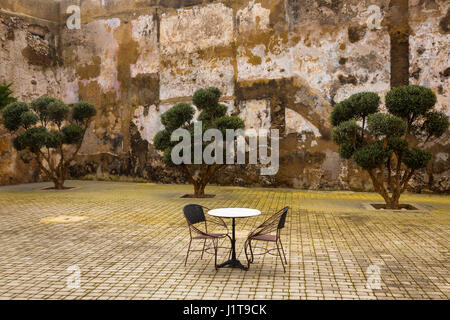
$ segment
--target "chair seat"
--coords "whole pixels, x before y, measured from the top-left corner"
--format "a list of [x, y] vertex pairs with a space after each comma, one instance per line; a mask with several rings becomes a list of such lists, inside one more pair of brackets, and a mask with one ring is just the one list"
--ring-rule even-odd
[[210, 233], [206, 235], [199, 235], [192, 238], [194, 239], [207, 239], [222, 238], [226, 237], [226, 234], [220, 233]]
[[276, 235], [264, 234], [260, 234], [262, 235], [257, 235], [250, 238], [253, 240], [258, 240], [265, 241], [276, 242], [277, 240], [277, 239]]

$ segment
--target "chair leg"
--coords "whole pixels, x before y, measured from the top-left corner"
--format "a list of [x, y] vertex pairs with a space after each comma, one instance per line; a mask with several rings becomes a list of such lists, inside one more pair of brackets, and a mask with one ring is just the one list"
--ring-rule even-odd
[[284, 272], [286, 272], [285, 265], [284, 266], [283, 256], [281, 254], [280, 248], [278, 244], [278, 242], [276, 242], [276, 244], [279, 256], [280, 256], [280, 258], [283, 268]]
[[206, 240], [206, 238], [204, 241], [201, 257], [202, 260], [204, 252], [205, 250]]
[[280, 244], [282, 251], [285, 261], [286, 265], [288, 264], [286, 256], [283, 245], [282, 246], [281, 238], [279, 238]]
[[215, 270], [218, 270], [217, 259], [218, 244], [218, 240], [216, 239], [211, 240], [213, 241], [215, 256]]
[[190, 240], [186, 256], [185, 260], [185, 264], [184, 265], [186, 266], [189, 254], [192, 241], [192, 239], [190, 239]]
[[252, 247], [251, 242], [251, 240], [249, 240], [249, 245], [251, 256], [251, 261], [249, 262], [253, 263], [254, 261], [254, 256]]
[[249, 258], [247, 248], [248, 248], [248, 244], [249, 240], [247, 239], [245, 242], [244, 247], [244, 251], [246, 256], [248, 267], [248, 268], [250, 267], [250, 263], [251, 263]]

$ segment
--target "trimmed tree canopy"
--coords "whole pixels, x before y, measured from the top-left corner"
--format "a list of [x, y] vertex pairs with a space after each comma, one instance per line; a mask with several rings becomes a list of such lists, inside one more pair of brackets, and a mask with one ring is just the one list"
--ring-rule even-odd
[[[154, 145], [156, 149], [164, 152], [164, 160], [167, 165], [178, 167], [183, 170], [189, 180], [194, 186], [195, 197], [205, 197], [204, 190], [206, 186], [215, 175], [217, 171], [225, 166], [222, 164], [189, 164], [183, 163], [179, 165], [175, 165], [172, 160], [172, 150], [179, 143], [175, 141], [171, 141], [171, 136], [174, 131], [180, 128], [187, 130], [193, 144], [194, 139], [194, 121], [195, 109], [188, 103], [178, 103], [161, 115], [161, 122], [165, 128], [157, 133], [154, 138]], [[218, 129], [225, 137], [226, 130], [231, 129], [235, 130], [244, 128], [244, 122], [238, 117], [226, 115], [227, 111], [227, 106], [219, 102], [221, 95], [220, 89], [213, 87], [203, 89], [200, 89], [195, 92], [192, 99], [194, 104], [200, 112], [197, 120], [202, 122], [201, 132], [202, 136], [209, 129]], [[202, 152], [213, 142], [202, 142]], [[191, 152], [192, 159], [195, 153]]]
[[380, 98], [377, 93], [367, 92], [362, 92], [353, 95], [349, 98], [341, 102], [334, 105], [333, 110], [331, 114], [331, 123], [334, 127], [340, 124], [340, 123], [351, 119], [360, 120], [364, 121], [367, 116], [374, 113], [378, 112], [379, 107], [380, 103]]
[[429, 111], [433, 108], [437, 100], [435, 95], [431, 89], [425, 87], [414, 85], [409, 85], [396, 88], [394, 88], [386, 94], [386, 107], [388, 112], [405, 119], [409, 122], [412, 122], [420, 116], [424, 116]]
[[418, 145], [411, 147], [409, 142], [413, 136], [417, 142], [423, 137], [425, 143], [432, 137], [437, 138], [441, 136], [449, 129], [449, 118], [441, 112], [431, 111], [436, 101], [436, 96], [430, 89], [414, 85], [410, 85], [392, 89], [386, 94], [386, 106], [389, 113], [378, 113], [380, 99], [376, 93], [366, 92], [355, 94], [334, 106], [330, 121], [333, 126], [332, 139], [339, 147], [340, 156], [345, 159], [353, 159], [359, 166], [368, 171], [374, 185], [375, 190], [381, 194], [385, 200], [388, 208], [398, 208], [399, 198], [406, 188], [409, 181], [416, 170], [426, 167], [431, 159], [431, 153]]
[[96, 115], [96, 109], [91, 103], [83, 101], [82, 101], [75, 103], [72, 109], [72, 119], [79, 124], [79, 125], [84, 124]]
[[186, 103], [179, 103], [161, 115], [161, 123], [165, 126], [167, 130], [172, 131], [176, 130], [177, 128], [184, 127], [192, 121], [195, 111], [190, 104]]
[[374, 135], [378, 137], [386, 136], [395, 137], [400, 137], [404, 135], [406, 129], [406, 125], [405, 121], [401, 118], [390, 114], [376, 113], [368, 116], [368, 120], [367, 122], [368, 126], [368, 130]]
[[21, 102], [15, 102], [10, 104], [4, 109], [2, 113], [3, 117], [3, 125], [7, 130], [11, 131], [15, 131], [20, 128], [23, 124], [22, 119], [22, 115], [29, 112], [30, 110], [29, 106], [25, 103]]
[[[13, 146], [19, 151], [27, 151], [33, 153], [39, 165], [41, 170], [47, 177], [55, 183], [55, 188], [62, 189], [67, 173], [67, 167], [77, 154], [82, 142], [87, 128], [91, 119], [96, 115], [96, 109], [93, 105], [86, 102], [78, 102], [71, 108], [60, 100], [50, 97], [42, 97], [35, 100], [31, 103], [31, 109], [25, 102], [14, 102], [5, 107], [2, 113], [3, 124], [6, 129], [16, 134], [13, 140]], [[73, 148], [64, 148], [65, 145]], [[60, 157], [54, 157], [57, 153]]]

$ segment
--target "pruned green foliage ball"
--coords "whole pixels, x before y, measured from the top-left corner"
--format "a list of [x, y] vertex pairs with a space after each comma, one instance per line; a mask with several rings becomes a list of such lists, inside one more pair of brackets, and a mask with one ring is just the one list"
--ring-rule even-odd
[[340, 156], [344, 159], [350, 159], [353, 155], [355, 151], [355, 149], [353, 145], [349, 143], [345, 142], [339, 145], [339, 152]]
[[154, 142], [154, 147], [158, 150], [164, 151], [167, 147], [171, 145], [171, 133], [166, 129], [159, 131], [155, 136], [153, 140]]
[[45, 146], [49, 138], [49, 133], [46, 128], [42, 126], [37, 126], [39, 127], [34, 127], [29, 129], [22, 133], [17, 136], [14, 141], [14, 146], [19, 150], [29, 149], [30, 151], [35, 153], [39, 152], [41, 148]]
[[58, 130], [51, 130], [48, 135], [48, 138], [46, 143], [46, 147], [50, 149], [52, 148], [55, 149], [61, 147], [64, 142], [64, 137], [62, 132]]
[[219, 89], [215, 87], [208, 87], [210, 88], [201, 89], [197, 90], [194, 94], [192, 100], [195, 106], [201, 111], [205, 111], [210, 114], [214, 114], [217, 111], [220, 97], [221, 97], [221, 93]]
[[49, 114], [48, 107], [50, 104], [58, 101], [58, 99], [46, 96], [43, 96], [32, 101], [31, 106], [34, 111], [39, 115], [41, 121], [45, 123], [45, 122], [49, 121]]
[[408, 149], [405, 153], [403, 157], [403, 162], [408, 168], [415, 169], [420, 169], [426, 167], [431, 159], [432, 155], [429, 151], [415, 148], [413, 149]]
[[380, 136], [399, 137], [404, 135], [406, 129], [406, 125], [405, 121], [401, 118], [390, 114], [379, 113], [375, 113], [368, 116], [368, 121], [367, 119], [368, 126], [368, 130], [374, 135], [380, 137]]
[[391, 151], [384, 149], [381, 141], [377, 141], [370, 145], [361, 148], [355, 152], [353, 156], [356, 163], [360, 166], [365, 169], [373, 169], [378, 167], [385, 162], [385, 161], [390, 155]]
[[446, 115], [442, 112], [431, 112], [427, 113], [426, 118], [423, 124], [422, 128], [427, 136], [439, 138], [440, 137], [448, 130], [449, 126], [449, 119], [447, 115]]
[[176, 129], [184, 126], [190, 122], [193, 118], [195, 111], [193, 107], [188, 103], [179, 103], [161, 115], [161, 122], [170, 132]]
[[69, 124], [61, 128], [61, 130], [63, 143], [68, 144], [76, 144], [80, 142], [83, 138], [85, 130], [77, 125], [73, 124]]
[[[163, 160], [165, 164], [169, 167], [175, 167], [175, 165], [172, 161], [172, 157], [171, 159], [173, 147], [171, 146], [170, 146], [165, 149], [164, 150]], [[182, 157], [182, 152], [180, 152], [180, 157]]]
[[15, 102], [10, 104], [3, 110], [2, 115], [3, 121], [3, 125], [7, 130], [11, 131], [15, 131], [21, 127], [22, 123], [22, 115], [26, 113], [30, 110], [29, 106], [23, 102]]
[[341, 123], [337, 126], [333, 128], [332, 133], [332, 139], [336, 144], [340, 145], [345, 143], [348, 144], [353, 144], [353, 141], [357, 134], [358, 130], [360, 130], [360, 127], [354, 119], [352, 119]]
[[33, 111], [29, 110], [21, 114], [21, 125], [27, 128], [36, 124], [39, 120], [39, 118]]
[[380, 98], [378, 94], [370, 92], [361, 92], [353, 95], [339, 103], [335, 104], [331, 113], [331, 125], [336, 126], [343, 122], [353, 119], [358, 120], [364, 120], [369, 115], [378, 112], [379, 107], [380, 103]]
[[433, 108], [437, 100], [436, 96], [431, 89], [422, 86], [414, 85], [407, 85], [396, 88], [394, 88], [387, 93], [386, 98], [386, 107], [388, 111], [394, 115], [404, 118], [416, 119], [419, 115], [424, 115]]
[[84, 123], [86, 120], [90, 119], [95, 116], [97, 111], [95, 107], [95, 106], [88, 102], [82, 101], [75, 103], [72, 108], [72, 119], [80, 123]]
[[396, 137], [392, 137], [388, 139], [388, 148], [394, 152], [399, 156], [403, 155], [406, 150], [408, 150], [408, 142], [404, 139], [403, 139]]
[[217, 119], [215, 123], [217, 128], [221, 131], [224, 137], [226, 136], [226, 130], [229, 129], [233, 130], [244, 129], [245, 125], [243, 120], [238, 117], [232, 116], [224, 116], [222, 117]]
[[47, 108], [47, 112], [48, 120], [54, 123], [59, 126], [61, 125], [63, 121], [67, 120], [69, 115], [70, 110], [68, 106], [60, 100], [56, 99], [56, 100], [48, 104]]
[[331, 113], [331, 125], [336, 126], [343, 122], [347, 121], [354, 118], [354, 112], [348, 101], [345, 100], [341, 102], [336, 104], [335, 104]]
[[222, 104], [218, 104], [216, 110], [215, 108], [214, 113], [213, 115], [209, 113], [207, 112], [209, 111], [204, 110], [200, 113], [197, 119], [197, 120], [202, 121], [206, 121], [211, 120], [214, 115], [214, 118], [219, 118], [225, 116], [228, 108], [226, 105]]
[[377, 93], [369, 92], [361, 92], [353, 95], [348, 99], [348, 103], [351, 107], [354, 119], [355, 118], [358, 120], [365, 118], [371, 114], [377, 113], [379, 108], [380, 102], [380, 98]]

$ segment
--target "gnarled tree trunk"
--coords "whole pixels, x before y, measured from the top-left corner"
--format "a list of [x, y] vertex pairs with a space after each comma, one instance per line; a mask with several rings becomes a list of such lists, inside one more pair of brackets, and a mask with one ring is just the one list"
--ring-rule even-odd
[[206, 183], [194, 183], [194, 197], [197, 198], [203, 198], [205, 197], [205, 193]]
[[224, 165], [212, 164], [214, 165], [202, 165], [199, 171], [198, 175], [193, 173], [188, 167], [187, 165], [182, 165], [185, 173], [189, 181], [194, 187], [194, 198], [206, 198], [205, 189], [208, 183], [214, 178], [216, 174]]
[[55, 188], [55, 189], [59, 190], [63, 190], [64, 188], [64, 181], [66, 181], [62, 178], [57, 178], [53, 180]]
[[372, 181], [375, 191], [381, 195], [385, 201], [386, 205], [386, 209], [399, 210], [399, 201], [401, 194], [405, 191], [408, 184], [415, 170], [411, 169], [407, 170], [403, 173], [403, 176], [397, 177], [394, 179], [389, 178], [390, 183], [388, 183], [390, 188], [390, 194], [385, 186], [384, 175], [383, 171], [378, 175], [372, 170], [368, 170], [368, 172]]

